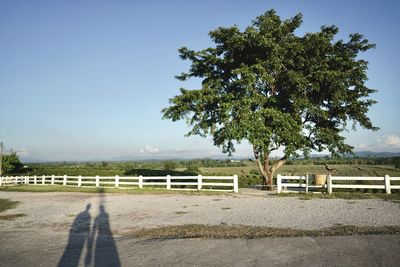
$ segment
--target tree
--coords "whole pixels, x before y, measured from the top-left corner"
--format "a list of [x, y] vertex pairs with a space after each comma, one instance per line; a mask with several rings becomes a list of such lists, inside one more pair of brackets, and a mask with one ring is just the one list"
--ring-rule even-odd
[[2, 168], [3, 174], [8, 175], [17, 173], [22, 169], [23, 165], [20, 161], [20, 160], [16, 152], [14, 152], [9, 155], [3, 155], [2, 160]]
[[166, 170], [171, 171], [175, 170], [177, 166], [176, 162], [172, 161], [165, 161], [163, 164], [163, 169]]
[[[170, 106], [162, 110], [164, 118], [174, 121], [185, 119], [192, 128], [188, 135], [212, 136], [215, 145], [221, 147], [223, 152], [230, 154], [235, 151], [234, 145], [246, 139], [252, 146], [257, 165], [265, 184], [271, 185], [275, 171], [284, 164], [289, 157], [302, 154], [308, 156], [312, 150], [320, 151], [327, 150], [334, 156], [349, 152], [353, 149], [345, 141], [342, 132], [347, 130], [350, 122], [354, 130], [358, 125], [365, 129], [376, 130], [366, 114], [370, 106], [376, 102], [368, 97], [377, 90], [366, 87], [365, 83], [368, 78], [366, 72], [368, 62], [359, 58], [359, 54], [375, 47], [359, 33], [350, 34], [347, 42], [334, 39], [339, 29], [335, 26], [322, 26], [320, 31], [299, 36], [295, 35], [295, 31], [302, 24], [302, 17], [300, 13], [287, 20], [282, 20], [273, 9], [254, 19], [251, 26], [242, 31], [236, 26], [225, 28], [221, 27], [208, 33], [216, 46], [197, 51], [183, 47], [179, 49], [180, 58], [191, 61], [190, 70], [176, 77], [183, 81], [191, 78], [202, 78], [201, 88], [193, 90], [181, 88], [180, 95], [170, 98]], [[274, 162], [270, 158], [271, 152], [283, 148], [284, 156]]]

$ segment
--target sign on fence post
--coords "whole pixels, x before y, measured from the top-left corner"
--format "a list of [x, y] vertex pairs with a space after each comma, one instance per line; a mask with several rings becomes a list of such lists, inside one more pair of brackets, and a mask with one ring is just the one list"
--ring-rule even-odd
[[330, 174], [328, 174], [327, 177], [327, 186], [328, 194], [332, 194], [332, 178]]
[[99, 187], [99, 181], [100, 183], [99, 178], [99, 176], [97, 175], [95, 179], [96, 183], [96, 187]]
[[37, 182], [37, 177], [38, 176], [34, 175], [34, 183], [36, 186]]
[[64, 175], [63, 178], [63, 185], [66, 186], [67, 182], [67, 175]]
[[115, 187], [118, 188], [119, 186], [119, 177], [117, 174], [115, 177]]
[[391, 194], [390, 182], [390, 178], [389, 175], [385, 175], [384, 179], [385, 185], [386, 194]]
[[233, 177], [233, 185], [234, 193], [238, 193], [238, 177], [239, 176], [235, 175]]
[[139, 188], [143, 188], [143, 177], [141, 174], [139, 177]]
[[45, 183], [45, 175], [43, 175], [42, 178], [42, 185], [46, 184]]
[[78, 187], [81, 187], [82, 181], [82, 177], [80, 174], [78, 177]]
[[278, 194], [282, 192], [282, 185], [281, 176], [279, 173], [277, 176], [277, 192]]
[[202, 175], [198, 175], [198, 189], [199, 191], [202, 190]]

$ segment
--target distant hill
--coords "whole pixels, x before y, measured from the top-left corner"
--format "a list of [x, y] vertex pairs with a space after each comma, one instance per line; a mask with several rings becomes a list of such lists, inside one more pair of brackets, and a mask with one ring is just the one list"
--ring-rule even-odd
[[[154, 155], [146, 155], [128, 156], [124, 156], [108, 158], [97, 158], [82, 160], [76, 159], [54, 160], [49, 159], [47, 160], [43, 159], [39, 159], [28, 157], [21, 157], [21, 161], [25, 163], [29, 163], [60, 162], [64, 161], [71, 162], [89, 162], [112, 161], [149, 161], [172, 160], [187, 160], [203, 158], [208, 158], [216, 160], [246, 160], [248, 159], [253, 160], [253, 157], [229, 157], [226, 155], [217, 155], [219, 154], [205, 157], [186, 156], [182, 156]], [[400, 152], [390, 152], [382, 151], [384, 152], [361, 151], [356, 151], [355, 154], [356, 155], [348, 154], [344, 156], [350, 158], [355, 156], [362, 158], [379, 158], [396, 157], [400, 157]], [[330, 154], [311, 154], [310, 158], [319, 158], [330, 157]], [[274, 157], [271, 159], [277, 159], [280, 157]]]
[[387, 151], [381, 152], [363, 151], [358, 151], [354, 154], [358, 157], [396, 157], [400, 156], [400, 152], [385, 152]]

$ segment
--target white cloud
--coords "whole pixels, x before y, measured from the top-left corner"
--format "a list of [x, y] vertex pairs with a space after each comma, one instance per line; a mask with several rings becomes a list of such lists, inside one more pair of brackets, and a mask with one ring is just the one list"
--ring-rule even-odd
[[389, 147], [400, 148], [400, 137], [395, 135], [390, 135], [386, 137], [384, 141], [386, 145], [391, 146]]
[[364, 150], [370, 149], [370, 146], [369, 145], [365, 143], [362, 143], [354, 146], [356, 150], [361, 150], [359, 151]]
[[160, 150], [156, 147], [153, 147], [149, 145], [146, 145], [144, 148], [140, 149], [140, 153], [158, 153], [159, 151]]
[[18, 156], [22, 157], [26, 157], [30, 155], [29, 151], [25, 148], [23, 148], [17, 151], [16, 152]]

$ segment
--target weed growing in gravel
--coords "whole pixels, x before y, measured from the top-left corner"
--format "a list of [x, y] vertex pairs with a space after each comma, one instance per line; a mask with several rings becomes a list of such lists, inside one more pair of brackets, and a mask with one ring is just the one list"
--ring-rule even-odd
[[208, 238], [223, 239], [240, 238], [251, 239], [273, 237], [307, 237], [336, 236], [357, 235], [400, 234], [400, 226], [392, 226], [372, 227], [364, 226], [338, 225], [318, 230], [307, 230], [287, 228], [278, 228], [244, 225], [199, 225], [194, 224], [190, 225], [183, 225], [169, 226], [157, 228], [139, 230], [131, 233], [132, 236], [149, 239], [174, 239], [197, 238]]
[[17, 218], [20, 217], [26, 216], [26, 214], [20, 213], [18, 214], [14, 214], [4, 215], [0, 215], [0, 220], [12, 220]]
[[190, 212], [182, 211], [178, 211], [176, 212], [175, 213], [175, 214], [180, 215], [189, 213]]
[[19, 203], [18, 201], [11, 201], [8, 199], [1, 199], [0, 197], [0, 212], [3, 212], [9, 209], [12, 209], [16, 207]]
[[[11, 201], [8, 199], [0, 199], [0, 212], [3, 212], [7, 210], [15, 208], [20, 202], [18, 201]], [[21, 214], [16, 214], [0, 215], [0, 220], [12, 220], [19, 217], [26, 216], [25, 214], [19, 213]]]

